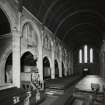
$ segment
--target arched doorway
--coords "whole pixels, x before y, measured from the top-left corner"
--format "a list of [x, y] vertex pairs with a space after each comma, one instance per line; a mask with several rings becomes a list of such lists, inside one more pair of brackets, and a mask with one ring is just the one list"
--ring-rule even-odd
[[64, 64], [62, 61], [62, 77], [66, 76], [65, 75], [65, 71]]
[[21, 72], [30, 72], [34, 69], [35, 71], [35, 67], [37, 70], [37, 66], [36, 61], [38, 60], [34, 60], [34, 59], [33, 55], [29, 52], [26, 52], [26, 54], [25, 52], [21, 58]]
[[5, 66], [5, 83], [12, 83], [12, 53], [8, 56]]
[[51, 73], [50, 62], [48, 58], [46, 57], [44, 57], [43, 60], [43, 78], [46, 79], [51, 79]]
[[55, 78], [59, 78], [59, 69], [57, 60], [55, 60]]

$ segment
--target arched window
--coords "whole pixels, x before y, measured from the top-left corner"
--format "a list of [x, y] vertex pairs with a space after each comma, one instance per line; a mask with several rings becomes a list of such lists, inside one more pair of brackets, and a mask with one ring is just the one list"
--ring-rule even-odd
[[90, 48], [90, 63], [93, 63], [93, 50], [94, 49]]
[[82, 63], [82, 55], [83, 57], [82, 53], [82, 49], [80, 49], [79, 52], [79, 63]]
[[29, 29], [29, 24], [27, 23], [25, 23], [23, 27], [23, 38], [24, 36], [27, 40], [28, 39]]
[[26, 40], [28, 45], [30, 45], [33, 46], [31, 45], [37, 46], [38, 41], [37, 40], [37, 35], [34, 30], [33, 26], [28, 22], [24, 24], [23, 29], [23, 36]]
[[79, 63], [93, 63], [93, 55], [94, 57], [93, 52], [93, 48], [89, 48], [88, 45], [84, 45], [81, 49], [79, 49], [78, 55], [79, 59]]
[[88, 57], [88, 55], [87, 51], [88, 53], [87, 45], [85, 45], [84, 48], [84, 63], [87, 63], [88, 58], [87, 60]]

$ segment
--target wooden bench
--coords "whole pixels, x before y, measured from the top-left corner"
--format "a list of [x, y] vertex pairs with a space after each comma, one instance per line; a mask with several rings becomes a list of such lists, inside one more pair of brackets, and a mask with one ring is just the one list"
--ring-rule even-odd
[[24, 105], [24, 101], [27, 96], [25, 91], [24, 90], [19, 88], [14, 87], [12, 88], [7, 89], [3, 90], [0, 90], [0, 105]]

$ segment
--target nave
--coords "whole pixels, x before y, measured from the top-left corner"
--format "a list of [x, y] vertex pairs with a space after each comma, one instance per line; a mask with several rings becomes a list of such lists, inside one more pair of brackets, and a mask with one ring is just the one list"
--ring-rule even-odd
[[104, 105], [105, 103], [105, 55], [105, 0], [0, 0], [0, 105], [52, 105], [56, 104], [57, 105]]

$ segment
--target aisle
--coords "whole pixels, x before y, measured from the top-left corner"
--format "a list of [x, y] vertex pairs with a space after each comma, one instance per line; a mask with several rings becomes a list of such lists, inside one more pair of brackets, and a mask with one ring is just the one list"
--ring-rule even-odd
[[47, 86], [45, 92], [46, 90], [46, 95], [47, 95], [46, 99], [41, 103], [38, 105], [68, 105], [73, 99], [72, 95], [73, 93], [74, 85], [79, 81], [81, 77], [77, 76], [71, 76], [73, 77], [64, 78], [60, 79], [60, 78], [53, 80], [47, 81]]
[[44, 100], [46, 101], [44, 101], [40, 104], [38, 105], [66, 105], [71, 102], [69, 101], [72, 101], [72, 97], [73, 99], [72, 95], [74, 87], [75, 86], [72, 86], [66, 90], [66, 92], [60, 95], [59, 94], [57, 95], [58, 94], [47, 95], [47, 98]]
[[59, 96], [48, 95], [45, 100], [45, 101], [38, 105], [50, 105], [59, 98], [57, 97]]

